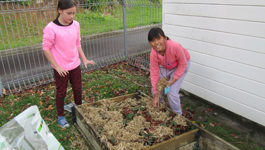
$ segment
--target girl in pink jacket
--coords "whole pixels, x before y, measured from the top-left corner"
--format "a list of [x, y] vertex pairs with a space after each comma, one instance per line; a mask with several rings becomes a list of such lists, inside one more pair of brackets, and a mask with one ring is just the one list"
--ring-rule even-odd
[[152, 47], [152, 50], [150, 54], [150, 74], [152, 87], [153, 97], [154, 95], [153, 102], [153, 107], [158, 107], [160, 102], [163, 104], [165, 104], [163, 97], [159, 98], [157, 87], [158, 80], [162, 78], [167, 77], [170, 79], [166, 82], [170, 88], [170, 90], [167, 95], [168, 101], [171, 109], [177, 113], [182, 114], [179, 95], [179, 91], [184, 78], [189, 68], [190, 64], [190, 56], [188, 51], [178, 43], [173, 41], [166, 37], [162, 29], [158, 28], [152, 28], [148, 34], [148, 40]]
[[64, 113], [64, 101], [68, 84], [68, 80], [70, 80], [74, 94], [75, 105], [80, 105], [82, 102], [82, 88], [81, 77], [80, 60], [79, 58], [80, 56], [84, 64], [85, 68], [87, 68], [87, 64], [95, 65], [95, 63], [92, 59], [91, 61], [87, 60], [85, 56], [81, 47], [80, 28], [78, 21], [73, 20], [76, 12], [76, 3], [72, 0], [59, 0], [57, 8], [58, 13], [57, 18], [46, 26], [43, 31], [43, 41], [42, 43], [43, 47], [43, 51], [46, 57], [52, 65], [54, 71], [54, 75], [56, 86], [56, 105], [58, 116], [58, 121], [62, 128], [70, 126], [69, 125], [65, 118]]

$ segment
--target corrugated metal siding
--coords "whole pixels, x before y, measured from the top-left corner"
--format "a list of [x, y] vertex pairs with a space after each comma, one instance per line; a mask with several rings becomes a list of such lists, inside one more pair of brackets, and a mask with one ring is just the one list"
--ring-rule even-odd
[[246, 0], [233, 0], [229, 1], [213, 0], [163, 0], [163, 17], [162, 26], [165, 34], [173, 40], [178, 42], [188, 49], [191, 55], [191, 66], [183, 84], [182, 88], [194, 94], [220, 106], [260, 124], [265, 125], [265, 33], [265, 1], [257, 0], [250, 1]]

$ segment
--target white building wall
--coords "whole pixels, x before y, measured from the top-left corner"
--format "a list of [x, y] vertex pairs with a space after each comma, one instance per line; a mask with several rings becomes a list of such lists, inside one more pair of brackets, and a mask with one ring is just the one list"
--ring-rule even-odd
[[178, 42], [190, 51], [191, 59], [191, 66], [183, 84], [182, 88], [198, 96], [251, 120], [265, 126], [265, 0], [231, 0], [227, 1], [219, 0], [163, 0], [163, 14], [162, 27], [166, 35], [174, 41]]

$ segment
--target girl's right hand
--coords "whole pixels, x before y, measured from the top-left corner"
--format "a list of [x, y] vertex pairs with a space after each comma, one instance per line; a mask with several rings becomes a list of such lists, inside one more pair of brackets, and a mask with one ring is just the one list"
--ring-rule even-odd
[[69, 72], [61, 67], [59, 66], [56, 68], [55, 69], [61, 77], [65, 77]]
[[159, 97], [155, 96], [153, 100], [153, 104], [152, 102], [153, 107], [157, 108], [158, 106], [159, 108]]

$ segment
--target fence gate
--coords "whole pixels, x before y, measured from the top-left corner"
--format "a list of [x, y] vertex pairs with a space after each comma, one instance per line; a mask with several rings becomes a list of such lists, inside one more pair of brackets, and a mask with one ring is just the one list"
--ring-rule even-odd
[[[151, 48], [147, 39], [147, 34], [151, 27], [161, 26], [162, 18], [162, 11], [161, 0], [77, 0], [78, 7], [75, 19], [80, 23], [81, 31], [81, 41], [82, 47], [87, 59], [93, 60], [98, 64], [95, 66], [89, 66], [88, 69], [82, 68], [83, 72], [101, 67], [121, 61], [128, 60], [130, 64], [148, 70], [149, 68], [149, 52]], [[53, 71], [51, 65], [45, 57], [41, 45], [42, 41], [43, 29], [47, 24], [55, 19], [57, 14], [57, 6], [58, 0], [18, 0], [14, 1], [0, 1], [1, 12], [0, 33], [0, 88], [3, 86], [6, 90], [6, 95], [36, 86], [46, 84], [53, 81]]]

